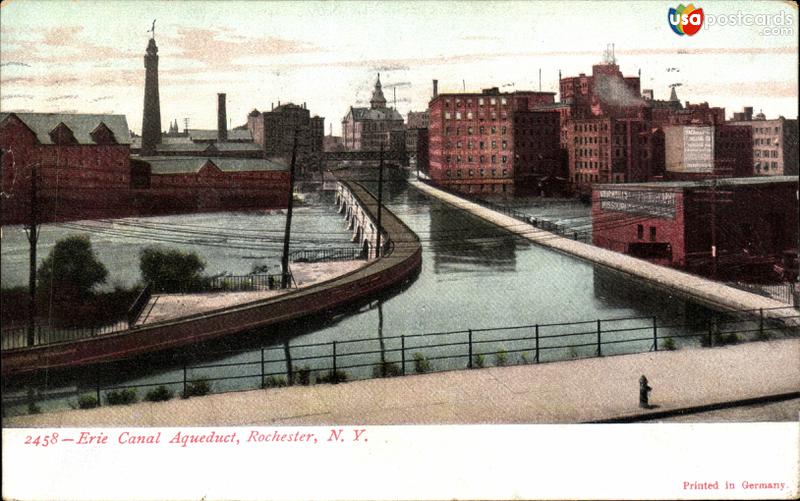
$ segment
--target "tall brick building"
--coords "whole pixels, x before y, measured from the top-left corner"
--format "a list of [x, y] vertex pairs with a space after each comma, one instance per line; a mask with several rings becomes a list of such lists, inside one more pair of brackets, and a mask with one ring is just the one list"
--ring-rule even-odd
[[294, 143], [295, 130], [298, 134], [297, 165], [296, 175], [301, 176], [319, 172], [321, 165], [321, 155], [324, 150], [324, 117], [312, 116], [305, 104], [301, 105], [291, 103], [279, 104], [267, 112], [261, 112], [255, 109], [248, 115], [247, 128], [252, 135], [254, 141], [261, 147], [265, 157], [269, 158], [279, 157], [290, 160]]
[[749, 127], [752, 131], [753, 164], [754, 174], [764, 176], [797, 175], [800, 161], [798, 157], [798, 120], [781, 117], [767, 120], [763, 114], [757, 114], [754, 120], [752, 113], [752, 108], [746, 108], [743, 113], [734, 113], [734, 120], [726, 123], [730, 125], [743, 126]]
[[723, 124], [718, 125], [695, 124], [691, 125], [668, 125], [663, 127], [665, 140], [665, 175], [668, 180], [693, 180], [723, 177], [745, 177], [753, 175], [753, 163], [752, 130], [748, 127]]
[[357, 107], [351, 107], [342, 121], [342, 137], [345, 150], [350, 151], [378, 151], [382, 145], [384, 149], [397, 151], [405, 149], [405, 123], [401, 115], [396, 109], [387, 107], [387, 102], [383, 93], [379, 75], [378, 73], [369, 108]]
[[435, 94], [429, 105], [429, 175], [434, 182], [467, 193], [512, 193], [518, 188], [536, 188], [543, 178], [558, 175], [560, 162], [559, 117], [558, 112], [537, 110], [539, 106], [553, 104], [554, 92], [517, 91], [512, 93], [502, 93], [495, 87], [474, 93]]
[[130, 166], [129, 162], [131, 138], [126, 119], [124, 115], [107, 115], [44, 113], [13, 113], [0, 113], [0, 148], [2, 156], [3, 225], [27, 222], [30, 213], [31, 181], [35, 169], [37, 182], [37, 210], [40, 221], [86, 217], [100, 213], [118, 203], [119, 194], [130, 188]]

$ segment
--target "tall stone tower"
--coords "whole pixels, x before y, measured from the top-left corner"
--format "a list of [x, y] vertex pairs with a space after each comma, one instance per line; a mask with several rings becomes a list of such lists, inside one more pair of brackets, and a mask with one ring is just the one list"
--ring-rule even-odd
[[386, 108], [386, 100], [382, 91], [379, 72], [377, 78], [375, 85], [370, 103], [372, 109], [382, 109]]
[[141, 156], [151, 156], [156, 154], [156, 145], [161, 142], [161, 124], [159, 90], [158, 81], [158, 49], [153, 37], [149, 41], [144, 58], [144, 63], [146, 71], [143, 115], [142, 134], [142, 141]]

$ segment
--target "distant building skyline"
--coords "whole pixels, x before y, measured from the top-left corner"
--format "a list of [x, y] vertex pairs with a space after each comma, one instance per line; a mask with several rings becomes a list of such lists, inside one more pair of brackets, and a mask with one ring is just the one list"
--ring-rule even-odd
[[[159, 47], [161, 117], [164, 124], [189, 118], [189, 128], [216, 129], [215, 95], [224, 91], [228, 97], [228, 115], [234, 127], [245, 123], [252, 108], [266, 109], [268, 102], [305, 102], [322, 117], [343, 117], [350, 106], [369, 106], [375, 73], [380, 71], [388, 106], [395, 106], [401, 114], [426, 109], [431, 95], [430, 80], [439, 79], [441, 93], [478, 90], [497, 85], [502, 91], [539, 90], [541, 68], [541, 91], [558, 92], [559, 70], [564, 77], [586, 73], [601, 60], [606, 43], [615, 43], [617, 61], [624, 75], [641, 73], [641, 88], [653, 89], [655, 99], [668, 99], [671, 84], [680, 83], [680, 98], [735, 110], [750, 105], [770, 118], [797, 116], [798, 10], [791, 2], [703, 2], [706, 14], [736, 12], [770, 14], [787, 13], [794, 35], [761, 35], [758, 26], [705, 26], [693, 37], [676, 37], [666, 22], [667, 5], [659, 2], [587, 3], [564, 10], [554, 3], [493, 3], [490, 11], [485, 4], [457, 2], [372, 4], [368, 2], [317, 3], [257, 2], [213, 2], [135, 3], [122, 0], [114, 2], [12, 2], [4, 5], [0, 31], [0, 109], [45, 112], [113, 113], [126, 115], [135, 133], [140, 133], [145, 72], [140, 55], [149, 38], [151, 23], [156, 19], [155, 38]], [[502, 12], [502, 25], [490, 21], [497, 12]], [[577, 8], [586, 14], [577, 19], [570, 14]]]

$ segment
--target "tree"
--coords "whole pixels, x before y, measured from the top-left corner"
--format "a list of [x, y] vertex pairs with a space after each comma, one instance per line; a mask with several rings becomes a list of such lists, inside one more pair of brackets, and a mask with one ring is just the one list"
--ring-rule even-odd
[[72, 235], [57, 241], [37, 271], [39, 290], [42, 298], [47, 300], [52, 298], [56, 303], [64, 305], [85, 303], [93, 297], [95, 286], [105, 282], [108, 274], [106, 267], [96, 258], [91, 243], [87, 235]]
[[158, 247], [147, 247], [140, 252], [140, 269], [143, 281], [154, 285], [156, 291], [171, 292], [189, 291], [201, 286], [204, 280], [202, 273], [205, 268], [205, 263], [193, 252], [185, 252], [175, 249], [166, 249]]

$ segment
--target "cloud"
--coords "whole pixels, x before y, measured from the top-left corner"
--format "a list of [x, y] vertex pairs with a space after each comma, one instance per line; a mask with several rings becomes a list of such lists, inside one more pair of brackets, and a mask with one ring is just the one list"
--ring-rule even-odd
[[33, 99], [34, 95], [24, 94], [10, 94], [1, 96], [3, 100], [4, 99]]
[[0, 67], [15, 66], [29, 67], [32, 66], [28, 64], [23, 62], [15, 61], [8, 61], [10, 62], [6, 62], [0, 63]]
[[412, 84], [411, 82], [403, 81], [405, 82], [388, 83], [384, 85], [383, 84], [383, 88], [389, 89], [394, 88], [406, 87], [410, 87]]
[[63, 95], [55, 96], [45, 99], [48, 101], [52, 101], [67, 100], [76, 99], [80, 96], [76, 95], [72, 94], [73, 95]]
[[270, 56], [316, 52], [323, 52], [323, 49], [311, 43], [274, 37], [245, 37], [240, 35], [232, 36], [226, 32], [230, 29], [216, 29], [189, 27], [180, 27], [178, 31], [178, 36], [172, 40], [178, 51], [176, 57], [180, 59], [187, 59], [201, 62], [205, 67], [195, 71], [204, 71], [208, 69], [229, 69], [239, 67], [248, 67], [251, 65], [241, 65], [236, 62], [239, 58], [258, 56]]
[[[60, 26], [53, 28], [35, 29], [27, 31], [23, 39], [18, 32], [10, 31], [4, 42], [3, 56], [27, 66], [31, 66], [25, 61], [32, 61], [44, 63], [65, 63], [84, 62], [88, 59], [100, 60], [129, 59], [137, 56], [137, 52], [96, 44], [90, 36], [85, 36], [83, 26]], [[28, 38], [32, 35], [34, 39]]]
[[370, 69], [374, 72], [385, 71], [383, 72], [398, 71], [404, 71], [410, 69], [408, 65], [399, 62], [395, 63], [387, 62], [380, 65], [375, 66]]
[[92, 99], [91, 102], [98, 102], [110, 99], [111, 99], [115, 96], [108, 95], [106, 96], [104, 96]]

